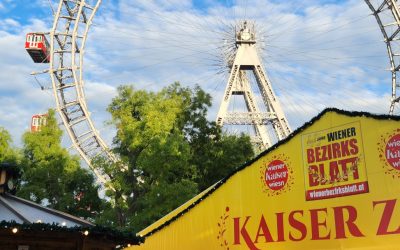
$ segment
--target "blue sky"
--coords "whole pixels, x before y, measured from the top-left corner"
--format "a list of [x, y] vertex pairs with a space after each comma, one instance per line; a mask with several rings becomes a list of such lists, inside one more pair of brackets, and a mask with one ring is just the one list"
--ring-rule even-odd
[[23, 24], [28, 24], [32, 18], [38, 19], [43, 18], [48, 18], [50, 13], [50, 9], [43, 7], [43, 5], [37, 1], [21, 0], [15, 1], [1, 0], [0, 2], [3, 7], [0, 11], [2, 18], [8, 18], [13, 19]]
[[[103, 0], [88, 38], [84, 63], [87, 100], [97, 127], [109, 143], [115, 130], [104, 122], [110, 118], [105, 110], [120, 84], [130, 84], [139, 89], [144, 88], [156, 91], [177, 80], [187, 87], [198, 84], [214, 97], [209, 116], [210, 121], [215, 118], [229, 72], [223, 63], [221, 47], [228, 45], [232, 31], [228, 26], [244, 18], [256, 21], [260, 48], [266, 69], [285, 112], [293, 128], [301, 125], [324, 108], [330, 106], [354, 110], [363, 110], [378, 113], [387, 113], [390, 90], [390, 77], [386, 52], [380, 31], [366, 4], [359, 0], [324, 1], [309, 0], [305, 1], [229, 0], [224, 1], [198, 0], [147, 0], [133, 1], [123, 0], [115, 1]], [[30, 118], [33, 114], [46, 112], [48, 108], [55, 108], [51, 91], [41, 91], [35, 78], [29, 72], [46, 69], [46, 65], [33, 64], [23, 47], [25, 33], [33, 31], [48, 31], [52, 24], [52, 13], [47, 0], [0, 0], [0, 46], [7, 49], [0, 51], [0, 81], [7, 84], [0, 85], [0, 125], [10, 131], [16, 144], [20, 145], [21, 135], [29, 128]], [[48, 82], [44, 79], [38, 79], [40, 84], [47, 86]]]

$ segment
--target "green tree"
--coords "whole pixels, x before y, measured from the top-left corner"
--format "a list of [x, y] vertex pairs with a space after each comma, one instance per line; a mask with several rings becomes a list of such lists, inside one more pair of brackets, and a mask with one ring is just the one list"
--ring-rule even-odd
[[190, 157], [190, 164], [196, 168], [196, 174], [195, 181], [198, 186], [200, 192], [212, 185], [232, 172], [239, 166], [254, 156], [254, 152], [249, 137], [243, 134], [237, 135], [228, 135], [222, 132], [221, 128], [214, 123], [207, 120], [208, 108], [211, 108], [212, 100], [210, 95], [197, 86], [192, 90], [188, 88], [182, 88], [179, 84], [175, 83], [167, 88], [167, 92], [176, 93], [184, 99], [183, 113], [180, 117], [180, 129], [184, 132], [185, 140], [189, 143], [191, 152]]
[[141, 90], [135, 90], [129, 86], [123, 86], [118, 89], [118, 96], [114, 98], [108, 109], [112, 116], [112, 123], [117, 127], [117, 134], [114, 139], [115, 151], [127, 165], [128, 170], [123, 172], [118, 170], [120, 166], [111, 166], [100, 160], [96, 163], [112, 176], [112, 183], [117, 191], [108, 193], [114, 202], [114, 209], [103, 214], [102, 220], [111, 223], [116, 220], [118, 226], [133, 226], [137, 228], [142, 228], [161, 217], [192, 197], [202, 189], [206, 188], [225, 176], [246, 160], [253, 156], [252, 148], [248, 137], [244, 136], [237, 137], [224, 135], [216, 124], [207, 120], [207, 112], [211, 104], [211, 96], [198, 87], [193, 89], [181, 87], [177, 82], [157, 93]]
[[8, 131], [4, 128], [0, 126], [0, 163], [6, 163], [17, 164], [20, 160], [20, 155], [18, 151], [14, 148], [12, 146], [12, 140], [11, 136]]
[[[8, 131], [2, 127], [0, 127], [0, 164], [2, 164], [2, 167], [12, 168], [15, 172], [19, 173], [20, 171], [21, 156], [20, 151], [12, 146], [12, 139]], [[15, 184], [18, 188], [20, 182], [20, 181], [21, 180], [17, 179]], [[13, 193], [15, 192], [14, 190]]]
[[[198, 175], [196, 179], [200, 192], [225, 177], [243, 164], [252, 157], [254, 153], [250, 141], [249, 137], [242, 134], [238, 136], [222, 134], [219, 139], [216, 140], [208, 138], [195, 140], [191, 145], [193, 152], [191, 160], [198, 170]], [[198, 141], [202, 139], [202, 143]]]
[[23, 136], [23, 172], [21, 186], [17, 193], [20, 196], [55, 209], [60, 210], [81, 217], [91, 219], [101, 210], [102, 202], [98, 195], [98, 187], [95, 183], [93, 175], [87, 170], [80, 167], [80, 159], [76, 156], [71, 156], [61, 145], [62, 132], [58, 126], [53, 109], [48, 111], [47, 124], [41, 128], [39, 132], [26, 132]]
[[108, 109], [113, 118], [113, 123], [117, 128], [117, 135], [114, 140], [115, 150], [126, 163], [128, 171], [115, 171], [118, 167], [109, 167], [103, 161], [103, 168], [112, 178], [112, 184], [117, 191], [108, 193], [115, 202], [114, 211], [105, 214], [110, 217], [107, 222], [116, 222], [118, 227], [130, 225], [139, 228], [160, 217], [160, 214], [166, 213], [194, 195], [197, 191], [197, 184], [192, 180], [193, 170], [189, 164], [190, 148], [177, 124], [178, 117], [182, 111], [183, 99], [178, 95], [164, 90], [157, 93], [142, 91], [134, 91], [132, 87], [124, 86], [118, 89], [118, 96], [114, 98]]

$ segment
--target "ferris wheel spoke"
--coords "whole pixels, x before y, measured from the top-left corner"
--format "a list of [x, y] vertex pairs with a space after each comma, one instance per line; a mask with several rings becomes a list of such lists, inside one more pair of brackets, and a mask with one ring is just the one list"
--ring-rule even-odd
[[[343, 77], [340, 75], [327, 74], [323, 72], [314, 72], [310, 69], [309, 72], [302, 72], [300, 74], [294, 70], [288, 69], [287, 71], [296, 73], [296, 78], [307, 80], [307, 88], [305, 89], [293, 83], [293, 80], [286, 78], [287, 73], [280, 73], [274, 63], [269, 63], [267, 68], [274, 69], [272, 76], [276, 79], [282, 79], [286, 86], [277, 85], [281, 92], [288, 92], [287, 88], [291, 90], [290, 92], [295, 96], [299, 93], [307, 92], [308, 93], [319, 93], [319, 95], [327, 95], [332, 102], [339, 103], [340, 107], [353, 108], [349, 104], [349, 100], [355, 100], [355, 103], [363, 105], [360, 106], [373, 108], [375, 112], [382, 112], [382, 108], [370, 105], [371, 100], [360, 98], [360, 93], [353, 90], [355, 89], [368, 91], [361, 81], [356, 81], [344, 82], [338, 86], [337, 82], [342, 82]], [[337, 70], [341, 70], [341, 66], [337, 66]], [[333, 64], [329, 63], [332, 69]], [[287, 86], [286, 84], [290, 84], [292, 86]], [[306, 102], [305, 100], [301, 100], [302, 102]], [[289, 97], [290, 93], [288, 93]]]

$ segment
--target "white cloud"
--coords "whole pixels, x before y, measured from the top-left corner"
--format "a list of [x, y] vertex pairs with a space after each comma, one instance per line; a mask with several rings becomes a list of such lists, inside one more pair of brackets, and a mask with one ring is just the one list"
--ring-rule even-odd
[[42, 69], [43, 66], [39, 66], [34, 64], [27, 53], [24, 48], [25, 34], [29, 31], [44, 27], [41, 21], [35, 20], [30, 24], [26, 26], [22, 26], [16, 21], [10, 18], [0, 19], [1, 24], [9, 24], [6, 26], [0, 25], [0, 47], [3, 48], [0, 52], [0, 80], [2, 83], [0, 86], [0, 103], [1, 107], [0, 116], [0, 125], [6, 128], [12, 135], [16, 144], [19, 145], [22, 133], [29, 129], [31, 116], [37, 113], [44, 113], [48, 108], [53, 107], [52, 101], [52, 97], [40, 90], [35, 82], [34, 78], [30, 76], [31, 72], [38, 69]]
[[3, 25], [5, 25], [13, 27], [19, 27], [20, 25], [18, 21], [8, 18], [4, 20]]
[[0, 11], [7, 11], [7, 10], [15, 7], [17, 3], [16, 1], [12, 0], [1, 0], [0, 3]]

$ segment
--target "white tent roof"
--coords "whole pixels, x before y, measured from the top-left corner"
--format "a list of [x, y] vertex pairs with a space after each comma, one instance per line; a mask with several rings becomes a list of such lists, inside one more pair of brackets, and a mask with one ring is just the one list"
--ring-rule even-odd
[[71, 215], [52, 209], [45, 207], [24, 199], [6, 193], [4, 194], [0, 194], [0, 221], [14, 221], [18, 223], [39, 223], [58, 224], [61, 226], [71, 227], [80, 226], [84, 227], [91, 226], [95, 225], [87, 221]]

